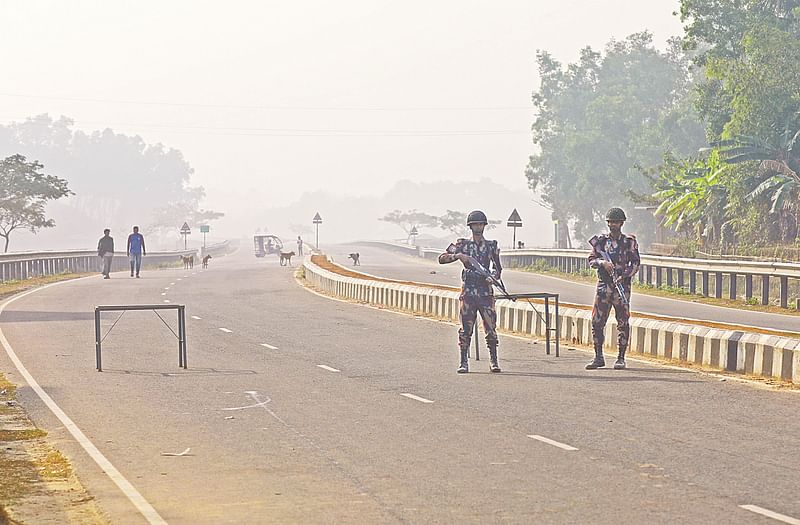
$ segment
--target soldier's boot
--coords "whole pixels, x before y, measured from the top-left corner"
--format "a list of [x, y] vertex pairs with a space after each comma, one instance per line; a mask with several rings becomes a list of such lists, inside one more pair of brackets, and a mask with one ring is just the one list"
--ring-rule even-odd
[[457, 370], [457, 373], [469, 373], [468, 354], [469, 349], [467, 348], [460, 348], [460, 364]]
[[626, 349], [622, 348], [619, 351], [618, 357], [613, 366], [614, 369], [617, 370], [626, 369], [625, 356]]
[[600, 368], [605, 366], [604, 356], [603, 356], [602, 348], [600, 349], [595, 349], [595, 356], [593, 360], [585, 366], [585, 369], [590, 370]]
[[490, 372], [497, 373], [501, 372], [498, 362], [497, 350], [497, 346], [489, 346], [490, 362]]

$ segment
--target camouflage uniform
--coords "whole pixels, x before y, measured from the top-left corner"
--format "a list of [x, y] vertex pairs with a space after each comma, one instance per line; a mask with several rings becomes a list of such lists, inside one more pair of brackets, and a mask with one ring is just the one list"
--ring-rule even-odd
[[[460, 297], [460, 309], [461, 327], [458, 332], [458, 343], [463, 357], [468, 352], [478, 313], [481, 315], [491, 358], [496, 367], [497, 362], [496, 352], [498, 341], [496, 326], [497, 317], [492, 286], [481, 276], [473, 270], [465, 268], [462, 271], [462, 289]], [[448, 254], [454, 255], [461, 253], [474, 257], [485, 269], [490, 270], [495, 279], [500, 279], [502, 269], [497, 241], [485, 240], [480, 245], [473, 240], [462, 238], [451, 244], [443, 255]]]
[[613, 279], [602, 266], [604, 260], [603, 252], [608, 254], [615, 268], [615, 274], [622, 277], [621, 282], [628, 304], [630, 304], [632, 276], [639, 270], [640, 260], [636, 236], [621, 234], [619, 239], [615, 240], [607, 234], [592, 237], [589, 242], [592, 247], [592, 251], [588, 258], [589, 265], [593, 268], [598, 269], [598, 280], [592, 313], [592, 335], [596, 357], [599, 361], [603, 360], [604, 329], [612, 306], [614, 307], [618, 328], [618, 337], [619, 359], [623, 359], [627, 348], [630, 332], [629, 319], [630, 315], [629, 308], [622, 301], [613, 283]]

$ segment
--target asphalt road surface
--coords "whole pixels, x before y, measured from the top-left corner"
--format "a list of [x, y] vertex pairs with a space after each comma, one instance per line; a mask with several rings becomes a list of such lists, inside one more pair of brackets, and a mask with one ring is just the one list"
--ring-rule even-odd
[[[541, 344], [501, 335], [501, 374], [489, 374], [487, 361], [472, 362], [472, 373], [458, 375], [455, 326], [319, 297], [296, 284], [292, 268], [278, 266], [277, 258], [259, 259], [243, 252], [212, 260], [210, 269], [148, 271], [138, 280], [116, 272], [109, 281], [94, 277], [52, 286], [11, 302], [0, 316], [0, 328], [23, 365], [60, 408], [166, 522], [177, 523], [781, 523], [758, 512], [800, 518], [799, 395], [692, 372], [631, 362], [628, 370], [583, 371], [588, 353], [565, 349], [560, 358], [545, 355]], [[82, 482], [116, 524], [148, 522], [29, 387], [23, 385], [17, 395], [33, 419], [71, 460]], [[130, 312], [121, 317], [103, 342], [103, 373], [94, 370], [93, 306], [100, 304], [167, 302], [187, 305], [189, 370], [178, 369], [177, 340], [153, 312]], [[0, 366], [13, 382], [23, 382], [7, 355], [1, 353]], [[104, 335], [119, 315], [104, 314]], [[175, 329], [174, 316], [166, 312], [163, 319]], [[365, 254], [364, 269], [373, 261]]]
[[[346, 266], [352, 266], [352, 261], [347, 257], [350, 252], [359, 252], [361, 264], [356, 270], [389, 278], [455, 286], [460, 286], [461, 264], [457, 262], [441, 266], [437, 261], [406, 255], [400, 252], [364, 245], [338, 245], [326, 249], [335, 261]], [[631, 300], [633, 315], [638, 312], [696, 320], [705, 320], [800, 333], [800, 317], [796, 316], [766, 313], [748, 310], [743, 304], [739, 309], [709, 305], [682, 299], [675, 299], [637, 294], [635, 289]], [[503, 279], [509, 293], [536, 292], [545, 292], [559, 293], [561, 302], [591, 306], [594, 298], [594, 284], [569, 281], [561, 278], [508, 269], [503, 271]]]

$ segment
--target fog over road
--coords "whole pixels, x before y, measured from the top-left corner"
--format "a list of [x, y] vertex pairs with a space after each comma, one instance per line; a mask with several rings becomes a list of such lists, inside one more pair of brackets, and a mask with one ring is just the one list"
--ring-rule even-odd
[[[304, 290], [295, 280], [292, 268], [278, 266], [277, 258], [255, 259], [247, 249], [211, 261], [210, 269], [145, 271], [138, 281], [118, 272], [105, 281], [97, 277], [58, 284], [12, 302], [0, 316], [2, 332], [31, 374], [86, 435], [168, 523], [772, 523], [776, 522], [739, 506], [751, 505], [800, 518], [797, 476], [800, 396], [688, 371], [630, 362], [629, 370], [583, 371], [588, 353], [565, 349], [560, 358], [545, 355], [542, 346], [525, 339], [500, 336], [501, 375], [488, 373], [488, 361], [472, 362], [472, 374], [457, 375], [456, 329], [453, 325], [329, 299]], [[72, 462], [82, 482], [116, 524], [146, 521], [27, 386], [20, 386], [17, 398]], [[164, 301], [187, 305], [189, 370], [178, 369], [176, 339], [152, 312], [128, 312], [120, 319], [103, 343], [103, 373], [94, 371], [93, 306], [112, 303], [160, 303]], [[425, 262], [404, 258], [378, 259], [380, 250], [361, 249], [364, 272], [427, 275], [456, 283], [457, 266], [441, 266], [433, 276]], [[24, 383], [4, 352], [0, 366], [13, 382]], [[509, 288], [517, 288], [538, 277], [508, 273]], [[118, 317], [108, 313], [103, 323], [103, 334]], [[347, 246], [331, 250], [342, 263]], [[186, 456], [163, 456], [189, 449]]]

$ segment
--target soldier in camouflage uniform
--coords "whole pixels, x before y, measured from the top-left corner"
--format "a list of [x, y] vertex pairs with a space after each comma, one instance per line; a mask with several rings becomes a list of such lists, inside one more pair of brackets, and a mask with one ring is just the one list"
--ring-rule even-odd
[[485, 213], [475, 210], [468, 215], [467, 223], [473, 234], [471, 239], [462, 238], [451, 244], [438, 258], [440, 264], [446, 264], [459, 260], [464, 266], [462, 273], [462, 292], [460, 296], [460, 309], [461, 327], [458, 333], [458, 339], [460, 351], [460, 363], [457, 373], [465, 373], [469, 372], [468, 355], [470, 344], [478, 313], [481, 315], [486, 336], [486, 342], [489, 349], [491, 372], [501, 372], [498, 362], [497, 351], [498, 339], [496, 331], [496, 315], [492, 284], [471, 267], [470, 258], [476, 260], [484, 269], [489, 270], [495, 279], [500, 279], [502, 269], [497, 241], [486, 240], [483, 236], [483, 231], [488, 223]]
[[[604, 329], [612, 306], [614, 307], [618, 328], [618, 356], [613, 369], [625, 369], [625, 356], [630, 334], [629, 318], [630, 314], [629, 308], [631, 292], [631, 282], [640, 265], [638, 246], [635, 236], [622, 234], [621, 228], [626, 218], [624, 211], [620, 208], [612, 208], [605, 214], [610, 233], [592, 237], [589, 241], [592, 251], [588, 258], [589, 265], [598, 270], [598, 281], [592, 313], [592, 332], [595, 355], [594, 359], [585, 368], [590, 370], [606, 366], [603, 355]], [[624, 302], [616, 286], [619, 283], [625, 296]]]

